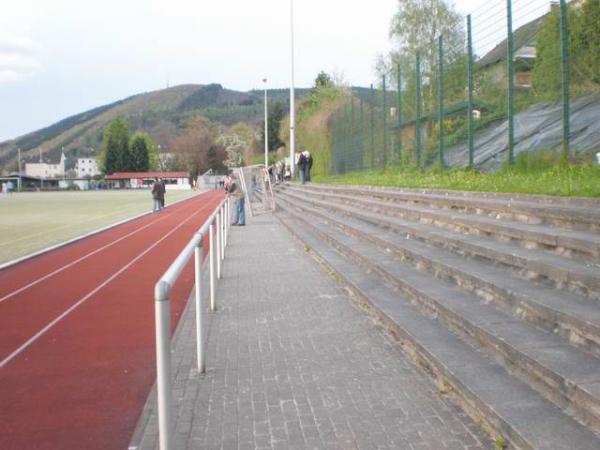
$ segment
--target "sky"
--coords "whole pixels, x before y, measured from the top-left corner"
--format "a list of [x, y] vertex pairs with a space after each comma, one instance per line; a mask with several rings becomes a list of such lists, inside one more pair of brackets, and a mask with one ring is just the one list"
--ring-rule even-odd
[[[16, 137], [56, 122], [71, 115], [136, 94], [188, 83], [200, 84], [219, 83], [227, 88], [244, 91], [265, 86], [261, 79], [268, 78], [268, 88], [289, 88], [291, 81], [290, 0], [104, 0], [100, 2], [85, 0], [21, 0], [4, 3], [0, 17], [0, 141]], [[391, 19], [398, 6], [398, 0], [357, 1], [339, 0], [294, 0], [295, 87], [310, 87], [319, 71], [323, 70], [353, 85], [367, 86], [374, 81], [374, 64], [378, 54], [385, 54], [390, 50], [389, 27]], [[487, 0], [456, 0], [455, 7], [462, 14], [480, 10]], [[534, 7], [545, 0], [515, 0]], [[505, 0], [492, 0], [503, 5]]]

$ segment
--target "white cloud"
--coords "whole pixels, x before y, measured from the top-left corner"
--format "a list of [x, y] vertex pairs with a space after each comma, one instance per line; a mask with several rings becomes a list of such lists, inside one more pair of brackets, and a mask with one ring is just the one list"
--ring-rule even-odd
[[41, 47], [31, 39], [26, 37], [4, 32], [0, 33], [0, 83], [22, 81], [32, 76], [40, 69], [41, 65], [40, 57], [41, 51]]

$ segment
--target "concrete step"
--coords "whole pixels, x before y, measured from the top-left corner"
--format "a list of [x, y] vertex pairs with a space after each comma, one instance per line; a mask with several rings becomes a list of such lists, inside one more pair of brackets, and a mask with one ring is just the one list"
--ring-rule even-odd
[[343, 186], [317, 185], [311, 184], [310, 188], [320, 191], [381, 199], [392, 202], [420, 204], [425, 206], [467, 211], [513, 219], [527, 223], [545, 223], [573, 229], [600, 231], [600, 200], [591, 198], [566, 198], [517, 194], [502, 194], [456, 191], [445, 191], [406, 189], [378, 188], [369, 188], [354, 186]]
[[436, 379], [441, 391], [453, 396], [474, 419], [480, 421], [498, 437], [497, 442], [504, 440], [515, 448], [532, 449], [598, 449], [600, 444], [599, 437], [561, 409], [543, 397], [525, 383], [512, 376], [501, 366], [482, 352], [472, 348], [442, 325], [440, 321], [425, 316], [400, 293], [391, 288], [361, 266], [347, 259], [313, 232], [313, 228], [299, 216], [280, 208], [277, 214], [284, 225], [301, 240], [315, 258], [377, 316], [402, 343], [405, 349], [421, 367]]
[[300, 200], [310, 200], [314, 205], [345, 214], [363, 221], [450, 249], [456, 252], [514, 268], [527, 278], [540, 277], [550, 284], [559, 288], [564, 287], [571, 288], [592, 299], [600, 299], [600, 266], [595, 263], [560, 257], [552, 253], [520, 247], [507, 242], [501, 242], [484, 236], [468, 235], [431, 225], [389, 216], [376, 210], [370, 211], [368, 205], [356, 206], [348, 206], [334, 201], [319, 199], [307, 192], [300, 192], [296, 189], [285, 188], [286, 192]]
[[[411, 202], [399, 201], [385, 197], [381, 199], [379, 195], [368, 196], [368, 193], [361, 190], [354, 191], [337, 188], [316, 188], [310, 187], [289, 187], [305, 194], [321, 194], [321, 198], [338, 201], [353, 206], [364, 207], [401, 218], [432, 224], [445, 228], [471, 234], [489, 236], [502, 241], [511, 241], [527, 248], [536, 248], [551, 251], [562, 256], [594, 261], [600, 264], [600, 233], [589, 231], [581, 231], [544, 224], [525, 223], [507, 218], [503, 212], [489, 210], [483, 215], [477, 207], [457, 209], [451, 201], [442, 206], [443, 197], [433, 205], [428, 205], [421, 202]], [[468, 199], [460, 199], [464, 203]]]
[[[600, 360], [590, 354], [575, 349], [558, 336], [533, 327], [481, 302], [474, 294], [464, 292], [454, 284], [438, 280], [406, 263], [400, 262], [371, 244], [345, 233], [319, 218], [311, 217], [309, 226], [338, 250], [404, 293], [426, 310], [431, 311], [453, 329], [477, 345], [481, 345], [510, 370], [516, 370], [521, 377], [553, 401], [574, 411], [595, 429], [600, 431]], [[305, 218], [308, 211], [302, 209], [302, 213]]]
[[387, 251], [441, 279], [453, 282], [462, 288], [477, 295], [485, 302], [491, 302], [515, 316], [562, 336], [573, 345], [580, 347], [600, 357], [600, 306], [575, 293], [558, 291], [545, 285], [521, 279], [501, 268], [464, 258], [457, 254], [434, 247], [417, 240], [403, 238], [396, 233], [379, 229], [375, 226], [352, 218], [321, 209], [312, 208], [309, 204], [295, 197], [291, 198], [282, 193], [278, 198], [300, 207], [309, 214], [316, 216], [342, 229], [347, 233], [376, 245], [380, 249]]

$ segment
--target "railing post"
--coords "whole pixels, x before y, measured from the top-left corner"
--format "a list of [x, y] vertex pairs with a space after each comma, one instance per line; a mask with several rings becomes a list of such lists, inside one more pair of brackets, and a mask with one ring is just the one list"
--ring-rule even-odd
[[166, 281], [161, 281], [155, 285], [155, 323], [157, 362], [157, 388], [159, 431], [159, 441], [161, 450], [169, 450], [173, 448], [172, 424], [172, 416], [171, 371], [170, 330], [170, 286]]
[[199, 240], [194, 252], [195, 256], [195, 294], [196, 316], [196, 329], [197, 351], [197, 367], [199, 373], [205, 373], [204, 337], [203, 327], [204, 319], [204, 309], [202, 306], [202, 270], [203, 248], [203, 234], [197, 234], [196, 236]]
[[230, 219], [230, 214], [228, 202], [229, 202], [229, 198], [226, 198], [226, 200], [223, 205], [225, 215], [224, 226], [224, 248], [226, 248], [228, 241], [228, 235]]
[[211, 311], [216, 311], [215, 294], [215, 282], [216, 284], [215, 275], [215, 256], [214, 233], [214, 222], [209, 225], [209, 264], [210, 286], [210, 303]]
[[225, 247], [225, 237], [226, 231], [227, 225], [226, 227], [227, 215], [227, 208], [225, 204], [223, 204], [220, 209], [221, 213], [221, 228], [220, 257], [222, 261], [224, 259]]
[[217, 279], [221, 279], [221, 259], [220, 254], [221, 242], [220, 244], [221, 238], [221, 212], [220, 208], [216, 215], [216, 243], [215, 241], [216, 247], [216, 252], [215, 258], [216, 256]]

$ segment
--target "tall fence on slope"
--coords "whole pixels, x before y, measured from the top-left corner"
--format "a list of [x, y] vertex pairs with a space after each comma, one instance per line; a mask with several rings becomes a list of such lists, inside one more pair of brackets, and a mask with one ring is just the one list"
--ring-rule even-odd
[[[330, 172], [334, 174], [399, 165], [422, 167], [442, 166], [495, 168], [504, 163], [513, 164], [517, 153], [534, 148], [561, 148], [565, 156], [600, 147], [600, 129], [591, 128], [593, 117], [600, 109], [600, 0], [590, 0], [550, 2], [545, 0], [495, 0], [484, 4], [464, 18], [464, 32], [432, 36], [413, 54], [398, 54], [396, 60], [369, 89], [354, 89], [343, 107], [334, 113], [331, 123], [332, 149]], [[575, 137], [572, 127], [574, 119], [578, 121]]]

